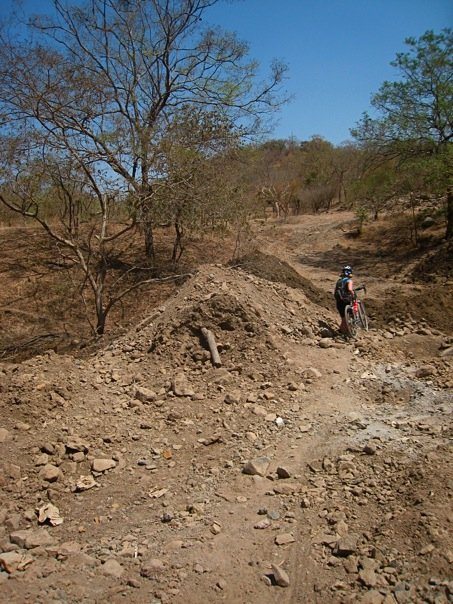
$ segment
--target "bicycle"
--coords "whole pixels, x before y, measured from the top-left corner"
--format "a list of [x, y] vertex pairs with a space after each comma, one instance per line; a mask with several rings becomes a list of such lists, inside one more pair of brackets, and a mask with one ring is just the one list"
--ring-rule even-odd
[[345, 318], [349, 337], [355, 337], [357, 333], [357, 329], [361, 328], [368, 332], [369, 324], [364, 303], [357, 295], [357, 291], [363, 290], [366, 294], [366, 287], [363, 285], [355, 288], [353, 298], [350, 304], [345, 307]]

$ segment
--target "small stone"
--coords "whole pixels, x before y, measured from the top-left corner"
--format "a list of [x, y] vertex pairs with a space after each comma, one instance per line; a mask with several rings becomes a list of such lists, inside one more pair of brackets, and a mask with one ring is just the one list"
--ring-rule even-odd
[[124, 568], [114, 559], [108, 559], [102, 566], [101, 570], [103, 575], [111, 576], [116, 578], [120, 578], [124, 572]]
[[89, 476], [80, 476], [76, 483], [75, 488], [76, 491], [81, 492], [88, 490], [96, 486], [97, 484], [93, 477], [91, 475]]
[[11, 433], [8, 430], [4, 428], [0, 428], [0, 444], [2, 444], [12, 439]]
[[266, 510], [267, 517], [271, 520], [279, 520], [281, 516], [279, 512], [275, 510], [268, 510], [267, 512]]
[[49, 455], [53, 455], [55, 452], [55, 448], [52, 443], [47, 442], [43, 444], [42, 444], [40, 448], [41, 451]]
[[382, 595], [379, 591], [375, 590], [370, 590], [364, 594], [360, 600], [360, 604], [383, 604], [384, 600], [384, 595]]
[[424, 547], [419, 551], [419, 555], [423, 555], [422, 556], [429, 554], [433, 552], [435, 548], [433, 544], [428, 544], [428, 545]]
[[322, 338], [319, 342], [319, 346], [324, 349], [330, 348], [332, 345], [332, 340], [329, 338]]
[[22, 554], [15, 551], [6, 552], [0, 553], [0, 569], [3, 569], [6, 573], [10, 574], [18, 570], [22, 570], [31, 563], [33, 562], [33, 558], [31, 556]]
[[310, 368], [305, 369], [303, 373], [306, 378], [314, 379], [318, 379], [322, 377], [322, 373], [317, 369], [313, 367], [308, 367]]
[[226, 394], [224, 398], [224, 402], [227, 404], [237, 404], [241, 402], [241, 392], [239, 391], [231, 391]]
[[309, 432], [312, 426], [310, 425], [312, 424], [303, 424], [299, 425], [299, 431], [303, 433]]
[[140, 386], [136, 386], [134, 394], [135, 398], [140, 401], [144, 403], [147, 403], [155, 401], [157, 399], [157, 395], [154, 391], [144, 387]]
[[174, 376], [171, 386], [174, 394], [179, 397], [192, 397], [195, 393], [193, 389], [187, 379], [184, 373], [181, 372]]
[[150, 579], [155, 579], [158, 575], [162, 573], [165, 568], [163, 562], [159, 559], [154, 558], [146, 561], [142, 564], [140, 572], [141, 576]]
[[415, 376], [419, 378], [423, 378], [432, 376], [435, 372], [435, 368], [431, 366], [427, 365], [427, 366], [420, 367], [415, 373]]
[[60, 469], [52, 464], [47, 464], [43, 466], [39, 473], [40, 478], [48, 482], [56, 482], [62, 477], [62, 473]]
[[69, 541], [61, 544], [58, 548], [58, 555], [67, 558], [65, 557], [71, 556], [77, 554], [81, 552], [81, 544], [77, 542], [73, 541]]
[[281, 466], [279, 466], [276, 471], [279, 479], [287, 479], [291, 477], [289, 470]]
[[49, 455], [45, 453], [40, 454], [42, 455], [38, 455], [35, 460], [35, 466], [44, 466], [48, 464], [49, 464]]
[[376, 446], [370, 443], [368, 443], [368, 444], [364, 446], [363, 451], [365, 454], [370, 455], [375, 455], [377, 451], [377, 450]]
[[10, 541], [15, 544], [24, 549], [33, 549], [41, 546], [45, 547], [53, 544], [53, 539], [45, 529], [34, 530], [32, 529], [28, 529], [24, 530], [20, 530], [10, 534]]
[[362, 569], [359, 573], [359, 578], [363, 585], [370, 588], [376, 587], [377, 583], [377, 576], [373, 569]]
[[80, 438], [76, 436], [72, 436], [66, 443], [65, 446], [68, 453], [73, 453], [79, 451], [86, 453], [88, 452], [89, 448], [88, 444]]
[[263, 530], [268, 528], [272, 525], [271, 521], [267, 518], [261, 521], [260, 521], [254, 525], [254, 528], [259, 530]]
[[213, 524], [211, 527], [211, 533], [215, 535], [221, 534], [220, 533], [222, 529], [220, 524], [216, 523], [213, 523]]
[[334, 548], [333, 553], [335, 556], [342, 557], [346, 557], [350, 555], [355, 553], [357, 550], [358, 535], [350, 534], [345, 536], [338, 540]]
[[271, 566], [273, 573], [274, 579], [276, 584], [281, 587], [287, 587], [290, 585], [290, 581], [289, 576], [285, 570], [284, 570], [279, 566], [275, 564], [272, 564]]
[[254, 459], [247, 462], [243, 468], [242, 473], [249, 475], [254, 475], [265, 476], [269, 467], [270, 463], [270, 458], [263, 456]]
[[347, 535], [349, 529], [347, 524], [344, 520], [340, 520], [337, 524], [336, 526], [336, 530], [337, 534], [343, 537], [343, 536]]
[[59, 509], [54, 505], [51, 502], [39, 508], [38, 521], [41, 524], [48, 522], [52, 526], [57, 526], [63, 523], [63, 519], [60, 515]]
[[286, 545], [295, 542], [295, 540], [294, 536], [290, 533], [286, 533], [284, 534], [280, 534], [275, 537], [275, 541], [276, 545]]
[[289, 483], [279, 483], [279, 484], [274, 485], [273, 490], [275, 494], [286, 495], [290, 495], [298, 491], [298, 485]]
[[91, 466], [93, 471], [101, 473], [105, 472], [113, 468], [117, 465], [114, 459], [94, 459]]

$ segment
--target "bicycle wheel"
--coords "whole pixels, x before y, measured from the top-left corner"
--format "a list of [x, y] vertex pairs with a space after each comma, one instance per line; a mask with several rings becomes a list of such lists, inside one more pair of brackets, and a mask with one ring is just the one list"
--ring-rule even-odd
[[345, 320], [347, 328], [348, 334], [351, 337], [355, 337], [356, 333], [356, 324], [353, 309], [351, 305], [347, 305], [345, 308]]
[[363, 301], [359, 301], [358, 304], [358, 313], [359, 321], [361, 326], [364, 330], [368, 331], [369, 324], [368, 323], [368, 319]]

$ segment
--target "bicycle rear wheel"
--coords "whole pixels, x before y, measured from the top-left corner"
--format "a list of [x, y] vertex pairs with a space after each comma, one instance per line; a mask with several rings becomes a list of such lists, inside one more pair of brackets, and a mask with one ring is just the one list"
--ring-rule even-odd
[[350, 304], [345, 307], [345, 320], [347, 328], [348, 335], [351, 337], [355, 337], [357, 331], [356, 326], [353, 308]]
[[360, 300], [358, 303], [358, 315], [361, 326], [364, 330], [368, 331], [369, 325], [365, 307], [364, 303]]

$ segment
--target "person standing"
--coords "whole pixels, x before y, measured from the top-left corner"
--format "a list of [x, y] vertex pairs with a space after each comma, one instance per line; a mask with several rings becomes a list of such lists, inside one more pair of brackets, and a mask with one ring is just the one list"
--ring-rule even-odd
[[341, 275], [337, 281], [335, 287], [334, 295], [336, 302], [337, 309], [341, 318], [341, 323], [339, 329], [340, 333], [347, 334], [348, 330], [345, 317], [345, 309], [348, 304], [350, 304], [354, 296], [354, 290], [352, 276], [352, 267], [349, 265], [345, 265], [342, 269]]

